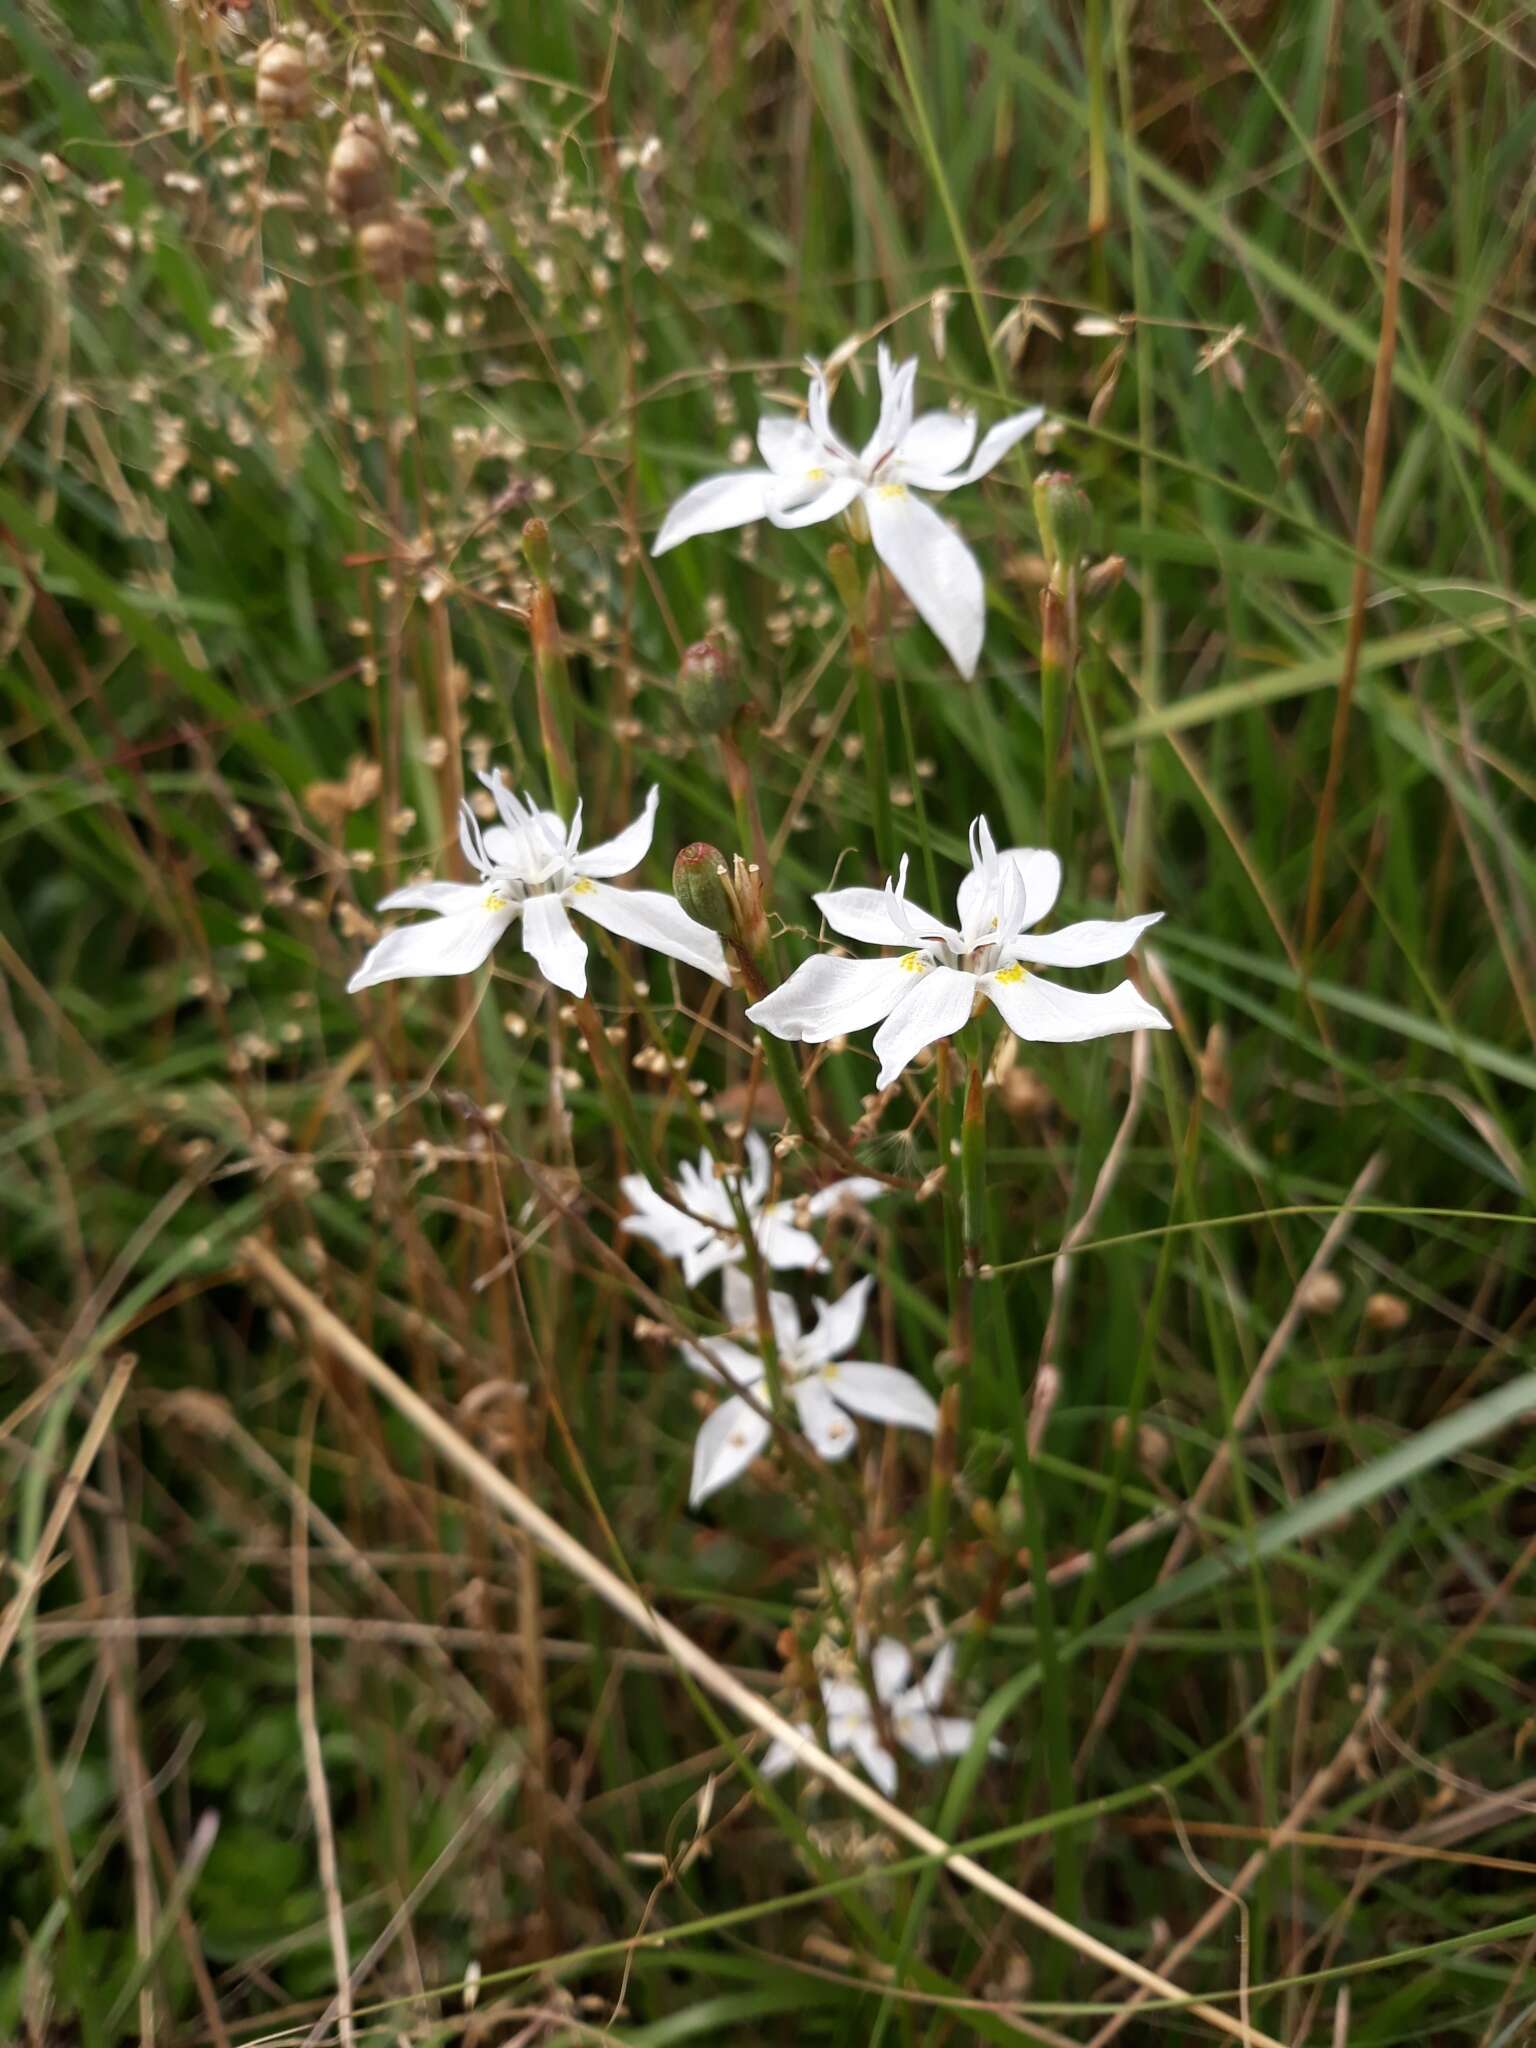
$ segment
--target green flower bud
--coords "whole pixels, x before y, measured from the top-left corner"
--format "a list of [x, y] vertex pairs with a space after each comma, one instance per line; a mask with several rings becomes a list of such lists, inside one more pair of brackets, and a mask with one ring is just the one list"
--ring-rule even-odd
[[735, 928], [735, 909], [725, 882], [726, 866], [725, 856], [716, 848], [706, 843], [696, 842], [684, 848], [676, 857], [673, 873], [673, 888], [676, 899], [689, 916], [710, 930], [725, 936], [733, 935]]
[[1058, 588], [1064, 578], [1076, 573], [1087, 549], [1092, 521], [1091, 503], [1073, 477], [1065, 472], [1047, 472], [1036, 479], [1033, 491], [1035, 512], [1045, 558]]
[[746, 700], [735, 655], [719, 644], [705, 639], [689, 647], [682, 656], [677, 682], [679, 699], [689, 724], [700, 734], [716, 734], [724, 731], [732, 722]]
[[543, 519], [535, 517], [528, 520], [522, 530], [522, 549], [528, 568], [538, 582], [548, 584], [552, 574], [552, 555], [548, 527]]

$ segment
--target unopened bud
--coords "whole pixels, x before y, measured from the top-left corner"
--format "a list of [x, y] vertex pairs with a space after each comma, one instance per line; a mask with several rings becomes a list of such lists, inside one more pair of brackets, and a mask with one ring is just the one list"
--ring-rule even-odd
[[356, 117], [346, 123], [331, 153], [326, 175], [326, 192], [331, 209], [344, 220], [356, 224], [384, 206], [388, 191], [387, 163], [375, 124], [365, 117]]
[[1056, 588], [1064, 588], [1066, 578], [1076, 573], [1086, 552], [1093, 515], [1088, 498], [1069, 472], [1046, 472], [1036, 479], [1033, 492], [1035, 513], [1042, 546]]
[[274, 123], [301, 118], [309, 111], [311, 100], [309, 69], [303, 54], [291, 44], [274, 39], [265, 44], [258, 54], [255, 70], [255, 95], [258, 112], [265, 121]]
[[728, 936], [735, 932], [735, 912], [725, 878], [727, 873], [725, 857], [718, 849], [704, 842], [697, 842], [686, 847], [676, 856], [673, 872], [673, 889], [677, 900], [688, 915], [711, 931]]
[[549, 531], [544, 519], [535, 517], [528, 520], [523, 526], [521, 538], [524, 557], [530, 571], [537, 581], [547, 584], [551, 580], [553, 565]]
[[1121, 585], [1127, 566], [1124, 556], [1114, 555], [1104, 558], [1086, 570], [1080, 578], [1079, 591], [1080, 601], [1085, 608], [1090, 608], [1105, 601]]
[[683, 655], [677, 679], [679, 701], [690, 725], [700, 734], [717, 734], [727, 729], [743, 705], [744, 695], [738, 665], [732, 652], [715, 641], [702, 640], [689, 647]]

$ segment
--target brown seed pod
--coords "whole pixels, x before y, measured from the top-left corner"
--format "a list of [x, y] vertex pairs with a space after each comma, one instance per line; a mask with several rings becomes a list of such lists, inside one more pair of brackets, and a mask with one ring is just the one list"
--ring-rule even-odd
[[420, 282], [431, 278], [435, 262], [431, 227], [421, 216], [409, 213], [392, 213], [365, 223], [356, 236], [359, 260], [377, 285], [386, 290], [397, 290], [406, 282]]
[[388, 198], [387, 162], [376, 125], [365, 117], [354, 117], [345, 124], [331, 153], [326, 178], [327, 197], [332, 210], [347, 223], [357, 224], [380, 210]]
[[311, 84], [308, 66], [300, 49], [280, 40], [270, 40], [258, 52], [255, 70], [255, 95], [258, 112], [266, 122], [275, 123], [299, 119], [309, 112], [311, 101]]

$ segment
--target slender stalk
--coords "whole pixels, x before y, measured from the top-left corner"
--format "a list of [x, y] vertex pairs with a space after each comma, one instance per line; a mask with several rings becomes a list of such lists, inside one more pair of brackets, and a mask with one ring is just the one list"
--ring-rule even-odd
[[852, 550], [841, 541], [828, 549], [828, 569], [849, 616], [849, 652], [857, 687], [863, 760], [872, 809], [877, 855], [887, 875], [896, 873], [897, 860], [884, 715], [872, 662], [865, 591]]
[[547, 526], [542, 519], [529, 519], [523, 530], [523, 551], [535, 586], [529, 617], [540, 733], [553, 808], [569, 821], [578, 798], [574, 768], [574, 716], [569, 674], [551, 581], [552, 559]]
[[664, 1182], [649, 1137], [639, 1119], [632, 1096], [617, 1066], [600, 1016], [589, 997], [581, 997], [575, 1003], [578, 1022], [591, 1057], [599, 1086], [637, 1162], [653, 1185], [661, 1187]]

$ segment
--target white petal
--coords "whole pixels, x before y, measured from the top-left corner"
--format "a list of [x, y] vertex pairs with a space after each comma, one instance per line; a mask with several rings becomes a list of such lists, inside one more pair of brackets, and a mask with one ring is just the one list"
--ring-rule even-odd
[[679, 1342], [677, 1349], [691, 1367], [708, 1378], [736, 1388], [753, 1388], [763, 1380], [766, 1368], [761, 1357], [727, 1338], [712, 1337], [699, 1344]]
[[759, 451], [770, 471], [782, 478], [803, 478], [808, 471], [823, 465], [824, 449], [808, 423], [791, 415], [782, 413], [766, 413], [759, 418], [756, 437]]
[[544, 976], [554, 986], [581, 998], [587, 991], [587, 945], [573, 927], [560, 896], [547, 894], [528, 897], [523, 906], [523, 942]]
[[811, 1217], [821, 1218], [857, 1203], [865, 1203], [890, 1193], [887, 1183], [866, 1176], [852, 1176], [822, 1187], [804, 1199], [807, 1211]]
[[839, 1409], [817, 1374], [791, 1382], [791, 1390], [803, 1432], [818, 1455], [828, 1462], [835, 1462], [845, 1457], [855, 1448], [856, 1428]]
[[904, 485], [876, 486], [864, 492], [873, 544], [876, 551], [967, 680], [974, 674], [982, 643], [985, 624], [985, 592], [980, 568], [969, 548], [933, 508], [912, 496]]
[[963, 931], [981, 937], [979, 925], [999, 913], [1004, 868], [1009, 865], [1016, 871], [1024, 892], [1023, 927], [1028, 928], [1050, 913], [1059, 892], [1062, 866], [1056, 854], [1048, 849], [1010, 848], [998, 852], [990, 870], [973, 867], [960, 884], [956, 903]]
[[781, 1356], [799, 1348], [802, 1335], [802, 1322], [797, 1305], [790, 1296], [780, 1291], [770, 1290], [768, 1294], [768, 1306], [775, 1344]]
[[812, 1363], [823, 1364], [842, 1355], [856, 1342], [866, 1318], [869, 1297], [875, 1278], [867, 1275], [856, 1282], [834, 1303], [816, 1303], [818, 1321], [801, 1346], [801, 1356]]
[[878, 371], [882, 394], [881, 410], [875, 431], [861, 453], [860, 461], [867, 469], [900, 446], [912, 425], [915, 381], [918, 364], [916, 357], [896, 365], [886, 344], [880, 343], [877, 355]]
[[877, 1642], [870, 1656], [870, 1668], [878, 1698], [883, 1702], [892, 1702], [906, 1688], [911, 1669], [911, 1656], [906, 1646], [894, 1638], [886, 1637]]
[[1129, 980], [1106, 993], [1090, 993], [1044, 981], [1029, 973], [1016, 980], [1010, 978], [1020, 970], [1005, 968], [983, 979], [986, 992], [1017, 1037], [1038, 1042], [1074, 1043], [1141, 1028], [1170, 1029], [1167, 1019], [1144, 999]]
[[[749, 1210], [758, 1210], [767, 1198], [773, 1179], [773, 1161], [767, 1143], [760, 1133], [749, 1129], [744, 1142], [747, 1170], [743, 1193]], [[707, 1155], [701, 1154], [701, 1160]]]
[[872, 1044], [881, 1062], [876, 1084], [881, 1090], [889, 1086], [929, 1043], [955, 1035], [970, 1018], [978, 977], [947, 967], [933, 967], [924, 972], [878, 1030]]
[[[758, 1766], [763, 1777], [772, 1778], [779, 1776], [796, 1761], [796, 1753], [783, 1740], [775, 1739], [765, 1752]], [[814, 1730], [809, 1723], [799, 1722], [794, 1724], [798, 1733], [810, 1740], [814, 1740]]]
[[860, 1030], [883, 1019], [913, 984], [913, 973], [899, 960], [854, 960], [816, 954], [799, 965], [779, 988], [747, 1009], [748, 1020], [779, 1038], [795, 1042], [820, 1043], [844, 1033]]
[[753, 1332], [756, 1328], [756, 1306], [754, 1289], [750, 1278], [740, 1267], [726, 1268], [722, 1283], [722, 1305], [724, 1318], [731, 1328], [739, 1332]]
[[653, 556], [658, 556], [690, 538], [752, 523], [766, 516], [766, 492], [771, 479], [771, 471], [739, 471], [710, 478], [691, 488], [670, 509], [652, 547]]
[[913, 1376], [902, 1370], [881, 1364], [855, 1361], [832, 1364], [824, 1369], [824, 1381], [835, 1400], [854, 1414], [892, 1426], [916, 1428], [934, 1434], [939, 1414], [935, 1401]]
[[950, 1685], [956, 1658], [955, 1644], [946, 1640], [935, 1654], [923, 1679], [913, 1689], [914, 1705], [932, 1710], [941, 1705]]
[[1124, 957], [1133, 949], [1143, 932], [1159, 921], [1164, 913], [1157, 912], [1125, 920], [1086, 920], [1047, 934], [1028, 934], [1013, 940], [1007, 949], [1009, 959], [1029, 961], [1050, 966], [1081, 967]]
[[792, 491], [781, 488], [781, 494], [768, 493], [765, 513], [772, 524], [782, 529], [795, 529], [823, 522], [838, 515], [860, 495], [862, 486], [858, 478], [825, 475], [814, 479], [806, 479], [802, 488]]
[[896, 480], [916, 483], [928, 488], [927, 477], [932, 476], [942, 480], [966, 461], [974, 445], [977, 431], [976, 414], [935, 411], [919, 416], [903, 438], [897, 454], [900, 470]]
[[741, 1475], [766, 1446], [772, 1431], [768, 1422], [739, 1397], [732, 1397], [715, 1410], [701, 1426], [695, 1445], [690, 1492], [690, 1507], [694, 1507]]
[[948, 929], [935, 915], [905, 897], [905, 878], [908, 861], [904, 854], [894, 887], [878, 890], [861, 886], [816, 893], [813, 898], [827, 923], [839, 935], [872, 944], [908, 948], [916, 937], [949, 937]]
[[648, 794], [641, 815], [614, 838], [576, 856], [572, 863], [579, 874], [588, 877], [611, 877], [627, 873], [642, 861], [651, 847], [660, 787], [653, 785]]
[[731, 981], [720, 937], [692, 919], [672, 897], [658, 891], [635, 889], [618, 890], [605, 882], [582, 879], [567, 893], [568, 906], [622, 938], [629, 939], [704, 971], [728, 987]]
[[924, 480], [923, 487], [934, 490], [948, 490], [972, 483], [995, 467], [1012, 448], [1041, 424], [1045, 418], [1044, 408], [1034, 407], [994, 425], [983, 438], [970, 462], [963, 471], [938, 480]]
[[825, 378], [820, 369], [812, 366], [808, 403], [808, 420], [825, 456], [831, 458], [833, 464], [851, 464], [854, 460], [852, 453], [831, 427], [829, 413], [829, 397]]
[[957, 1717], [939, 1716], [920, 1711], [893, 1717], [893, 1731], [901, 1744], [915, 1759], [932, 1763], [944, 1758], [962, 1756], [969, 1748], [974, 1732], [974, 1721]]
[[774, 1270], [826, 1270], [829, 1263], [816, 1239], [807, 1231], [792, 1222], [795, 1204], [783, 1203], [774, 1205], [759, 1218], [755, 1226], [754, 1235], [759, 1254], [765, 1265]]
[[872, 1728], [853, 1734], [849, 1745], [868, 1776], [888, 1798], [894, 1797], [897, 1789], [898, 1771], [895, 1758], [881, 1746]]
[[681, 1276], [686, 1286], [695, 1287], [716, 1271], [743, 1257], [743, 1249], [739, 1240], [719, 1232], [704, 1229], [690, 1248], [683, 1251], [680, 1264]]
[[425, 880], [404, 886], [378, 902], [376, 909], [381, 913], [407, 909], [433, 909], [443, 916], [479, 908], [487, 892], [485, 883], [463, 884], [445, 881]]
[[400, 927], [388, 933], [373, 947], [347, 985], [349, 994], [397, 978], [458, 975], [472, 972], [484, 962], [517, 913], [514, 906], [491, 912], [483, 907]]

